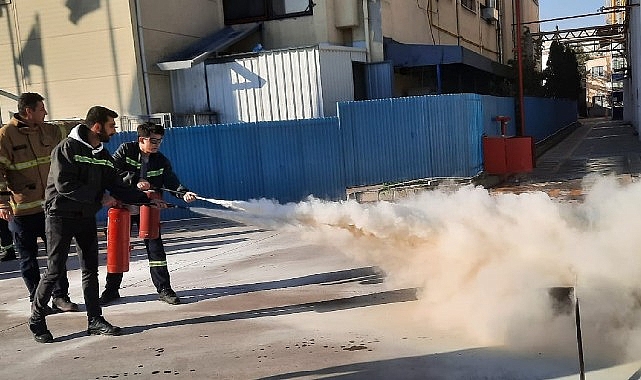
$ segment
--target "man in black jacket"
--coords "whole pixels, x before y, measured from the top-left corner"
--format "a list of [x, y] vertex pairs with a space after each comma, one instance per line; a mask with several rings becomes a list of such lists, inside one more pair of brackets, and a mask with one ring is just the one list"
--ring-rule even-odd
[[[47, 270], [38, 285], [33, 303], [29, 326], [36, 342], [47, 343], [53, 341], [53, 336], [47, 328], [45, 320], [45, 306], [51, 296], [54, 285], [59, 277], [64, 272], [71, 242], [75, 237], [82, 273], [82, 285], [88, 319], [87, 334], [92, 335], [120, 335], [120, 328], [112, 325], [103, 318], [99, 300], [98, 269], [98, 241], [95, 215], [102, 206], [112, 206], [118, 203], [114, 196], [128, 203], [152, 203], [157, 207], [167, 206], [160, 200], [151, 201], [143, 192], [125, 185], [114, 168], [112, 157], [104, 148], [102, 143], [109, 141], [110, 137], [116, 133], [114, 120], [118, 115], [113, 111], [101, 106], [94, 106], [89, 110], [84, 124], [77, 125], [65, 140], [55, 147], [51, 155], [51, 163], [45, 195], [46, 230], [48, 255]], [[109, 190], [110, 194], [106, 195], [104, 190]]]
[[[164, 135], [163, 126], [148, 122], [140, 125], [137, 129], [138, 140], [122, 144], [116, 151], [113, 156], [116, 169], [127, 184], [142, 191], [152, 191], [162, 193], [163, 189], [169, 190], [177, 197], [181, 198], [186, 202], [191, 202], [195, 200], [197, 195], [181, 184], [173, 170], [170, 161], [158, 150]], [[167, 266], [166, 255], [161, 237], [154, 239], [145, 239], [144, 242], [146, 247], [152, 281], [159, 295], [159, 299], [173, 305], [180, 303], [180, 299], [171, 287], [169, 272]], [[105, 289], [100, 298], [100, 304], [105, 305], [121, 297], [118, 291], [122, 281], [123, 273], [107, 273]], [[138, 218], [135, 214], [131, 221], [135, 222]]]

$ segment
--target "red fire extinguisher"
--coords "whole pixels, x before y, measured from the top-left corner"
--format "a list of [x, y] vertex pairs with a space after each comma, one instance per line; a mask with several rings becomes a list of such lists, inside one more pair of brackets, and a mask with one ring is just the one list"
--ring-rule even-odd
[[130, 213], [128, 209], [115, 207], [108, 210], [107, 241], [107, 273], [120, 273], [127, 272], [129, 268], [131, 246], [130, 245]]
[[[160, 235], [160, 208], [144, 205], [140, 207], [139, 238], [144, 239], [157, 239]], [[162, 199], [162, 195], [158, 192], [151, 191], [146, 193], [150, 199]]]

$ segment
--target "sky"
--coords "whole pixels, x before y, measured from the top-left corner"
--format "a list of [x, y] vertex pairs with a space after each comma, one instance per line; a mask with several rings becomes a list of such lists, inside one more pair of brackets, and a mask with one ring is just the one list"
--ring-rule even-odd
[[[600, 7], [604, 6], [604, 0], [539, 0], [540, 20], [562, 17], [573, 16], [584, 14], [596, 13]], [[558, 24], [559, 30], [571, 29], [605, 24], [605, 16], [596, 16], [577, 18], [566, 20], [541, 23], [541, 30], [546, 31], [554, 30]]]

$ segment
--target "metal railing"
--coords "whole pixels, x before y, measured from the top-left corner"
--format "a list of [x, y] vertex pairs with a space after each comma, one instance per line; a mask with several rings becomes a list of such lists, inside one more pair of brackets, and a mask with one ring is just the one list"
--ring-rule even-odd
[[117, 121], [121, 131], [135, 131], [139, 125], [145, 122], [151, 122], [162, 125], [165, 128], [180, 127], [184, 127], [202, 125], [219, 124], [218, 112], [207, 112], [205, 113], [183, 114], [161, 113], [157, 113], [149, 115], [122, 115]]
[[162, 125], [165, 128], [169, 128], [173, 127], [171, 113], [155, 113], [157, 114], [145, 115], [123, 115], [117, 119], [117, 124], [120, 128], [121, 131], [136, 131], [138, 126], [139, 125], [146, 122], [151, 122]]

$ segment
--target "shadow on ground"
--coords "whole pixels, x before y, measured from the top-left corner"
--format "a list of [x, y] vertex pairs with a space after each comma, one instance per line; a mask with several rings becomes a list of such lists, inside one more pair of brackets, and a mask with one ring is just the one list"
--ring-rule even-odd
[[[408, 288], [374, 293], [351, 297], [259, 309], [216, 315], [199, 317], [153, 324], [127, 327], [123, 330], [124, 334], [133, 334], [156, 328], [247, 319], [291, 314], [305, 312], [325, 312], [392, 303], [412, 301], [417, 300], [417, 288]], [[220, 297], [259, 291], [279, 289], [316, 284], [328, 285], [349, 282], [358, 282], [365, 285], [383, 282], [383, 275], [379, 269], [372, 267], [347, 270], [317, 274], [296, 278], [261, 283], [192, 290], [176, 293], [189, 303]], [[158, 299], [156, 294], [148, 295], [121, 298], [116, 303], [144, 302]], [[79, 332], [58, 338], [55, 341], [64, 341], [74, 339], [85, 335]]]
[[[409, 288], [382, 292], [365, 295], [322, 301], [251, 310], [217, 315], [198, 317], [152, 324], [124, 327], [122, 331], [122, 335], [138, 334], [151, 329], [229, 321], [284, 315], [307, 312], [328, 312], [370, 306], [393, 303], [413, 301], [417, 300], [417, 289]], [[67, 341], [86, 336], [86, 332], [78, 332], [69, 335], [57, 337], [54, 342], [60, 342]]]
[[[500, 379], [508, 380], [515, 379], [549, 379], [579, 374], [577, 359], [569, 357], [546, 357], [540, 354], [534, 353], [529, 354], [512, 352], [506, 349], [491, 347], [478, 348], [454, 351], [422, 356], [398, 358], [387, 360], [364, 362], [331, 367], [310, 371], [302, 371], [285, 373], [261, 378], [263, 380], [314, 378], [350, 380], [379, 379], [463, 380]], [[609, 367], [618, 363], [596, 363], [586, 368], [586, 372]], [[633, 376], [628, 380], [639, 379]]]
[[[188, 220], [182, 221], [170, 221], [163, 225], [163, 242], [167, 256], [177, 253], [182, 253], [205, 251], [217, 247], [244, 242], [249, 239], [242, 236], [266, 231], [261, 229], [257, 229], [229, 232], [217, 233], [215, 229], [238, 225], [234, 222], [229, 222], [216, 218], [202, 218], [195, 221]], [[19, 259], [0, 263], [0, 280], [15, 278], [21, 278]], [[143, 241], [134, 234], [131, 238], [132, 251], [130, 257], [130, 263], [148, 259]], [[66, 270], [78, 270], [80, 266], [76, 253], [76, 246], [72, 244]], [[104, 234], [99, 234], [99, 265], [106, 265], [106, 243]], [[38, 261], [41, 268], [46, 267], [47, 262], [44, 244], [40, 241]], [[197, 236], [174, 236], [170, 235], [180, 231], [208, 231], [208, 233]], [[224, 237], [229, 239], [212, 241], [212, 239], [223, 239]]]
[[[195, 289], [179, 291], [176, 293], [181, 299], [183, 304], [199, 302], [208, 299], [213, 299], [225, 296], [229, 296], [254, 292], [288, 288], [311, 285], [331, 285], [342, 284], [352, 282], [357, 282], [363, 285], [378, 284], [383, 282], [384, 274], [378, 267], [364, 267], [353, 269], [322, 273], [287, 279], [257, 283], [208, 288]], [[127, 296], [119, 298], [112, 304], [117, 304], [143, 302], [154, 301], [158, 299], [158, 294], [149, 294], [147, 295]]]

